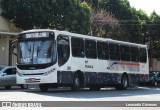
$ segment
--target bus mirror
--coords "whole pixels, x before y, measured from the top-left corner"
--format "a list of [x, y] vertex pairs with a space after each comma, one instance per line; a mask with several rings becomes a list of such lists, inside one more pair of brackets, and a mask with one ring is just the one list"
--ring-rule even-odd
[[11, 44], [11, 51], [16, 57], [17, 55], [18, 54], [14, 52], [14, 50], [16, 47], [17, 40], [13, 40]]
[[16, 49], [16, 45], [14, 44], [12, 44], [12, 49], [13, 51], [15, 47]]

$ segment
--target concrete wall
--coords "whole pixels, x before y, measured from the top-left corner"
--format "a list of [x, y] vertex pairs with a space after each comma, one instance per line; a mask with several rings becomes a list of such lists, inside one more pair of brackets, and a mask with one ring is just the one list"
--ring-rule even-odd
[[153, 58], [151, 58], [150, 61], [150, 71], [160, 71], [160, 60]]
[[15, 55], [14, 55], [10, 52], [8, 51], [10, 51], [9, 48], [9, 43], [10, 41], [15, 39], [13, 36], [13, 38], [9, 36], [1, 36], [0, 39], [0, 65], [8, 66], [9, 65], [15, 66], [16, 64], [17, 59]]
[[[1, 36], [0, 39], [0, 65], [6, 66], [10, 65], [15, 66], [16, 65], [16, 61], [17, 59], [15, 55], [14, 55], [10, 52], [9, 51], [9, 43], [10, 41], [15, 39], [13, 36], [13, 38], [9, 36]], [[8, 61], [11, 60], [10, 62]]]
[[8, 37], [3, 37], [3, 35], [0, 39], [0, 65], [8, 65], [8, 59], [9, 55], [8, 57], [9, 53], [8, 54], [9, 43], [6, 41], [8, 41]]
[[[8, 41], [8, 37], [0, 35], [0, 65], [8, 65], [8, 53], [9, 55], [8, 51], [9, 45], [7, 41]], [[6, 20], [0, 15], [0, 31], [9, 31], [9, 22], [6, 21], [8, 20]], [[0, 9], [0, 14], [2, 12], [1, 7]]]
[[[15, 56], [11, 54], [9, 55], [10, 51], [9, 53], [9, 44], [10, 40], [12, 40], [16, 39], [15, 37], [11, 36], [4, 35], [0, 35], [0, 65], [9, 66], [7, 65], [16, 65], [16, 58]], [[7, 20], [1, 16], [2, 9], [0, 7], [0, 31], [9, 32], [17, 32], [20, 30], [17, 28]], [[11, 59], [12, 59], [11, 63], [9, 64], [9, 60]], [[10, 59], [8, 58], [10, 57]], [[11, 58], [10, 56], [11, 55]]]

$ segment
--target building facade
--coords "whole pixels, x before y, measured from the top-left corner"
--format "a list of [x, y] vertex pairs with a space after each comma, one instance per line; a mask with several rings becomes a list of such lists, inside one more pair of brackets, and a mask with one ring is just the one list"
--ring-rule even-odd
[[16, 38], [16, 36], [9, 35], [10, 32], [17, 32], [21, 30], [17, 28], [13, 25], [14, 24], [8, 23], [10, 22], [1, 16], [2, 9], [0, 7], [0, 32], [4, 32], [9, 34], [4, 34], [0, 33], [0, 66], [3, 65], [3, 66], [16, 65], [16, 56], [12, 54], [11, 50], [10, 52], [11, 48], [11, 44], [12, 40], [15, 40]]

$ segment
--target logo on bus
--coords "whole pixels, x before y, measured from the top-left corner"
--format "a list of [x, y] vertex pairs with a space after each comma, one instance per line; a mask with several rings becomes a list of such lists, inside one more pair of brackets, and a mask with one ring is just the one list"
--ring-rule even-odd
[[85, 65], [85, 68], [93, 68], [93, 66], [91, 65]]

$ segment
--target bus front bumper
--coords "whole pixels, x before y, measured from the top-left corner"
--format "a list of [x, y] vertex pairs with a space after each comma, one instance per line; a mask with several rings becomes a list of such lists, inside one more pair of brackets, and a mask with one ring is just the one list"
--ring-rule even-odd
[[22, 76], [16, 75], [16, 78], [17, 84], [40, 84], [53, 83], [57, 83], [57, 77], [52, 75], [42, 76]]

